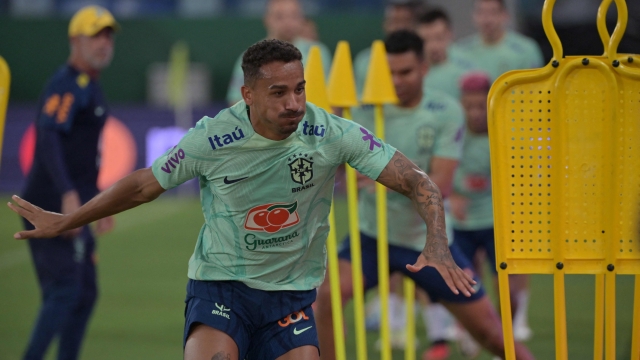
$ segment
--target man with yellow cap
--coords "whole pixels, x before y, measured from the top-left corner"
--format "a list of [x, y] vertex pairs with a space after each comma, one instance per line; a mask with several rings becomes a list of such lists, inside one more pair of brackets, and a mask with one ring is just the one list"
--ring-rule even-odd
[[[120, 26], [106, 9], [96, 6], [87, 6], [78, 11], [70, 21], [68, 33], [71, 51], [68, 62], [58, 70], [48, 82], [41, 96], [38, 115], [36, 119], [36, 149], [32, 167], [22, 193], [24, 198], [41, 207], [64, 213], [71, 213], [98, 193], [97, 182], [100, 153], [98, 147], [100, 135], [108, 115], [106, 103], [98, 81], [99, 73], [110, 64], [113, 55], [114, 41], [113, 34]], [[78, 358], [81, 344], [97, 295], [94, 248], [96, 243], [88, 225], [64, 233], [52, 239], [30, 239], [29, 245], [42, 293], [42, 304], [25, 353], [24, 359], [42, 359], [54, 336], [59, 339], [58, 360]], [[111, 217], [97, 222], [96, 230], [98, 234], [108, 231], [114, 226]], [[25, 229], [34, 229], [29, 222], [25, 222]]]

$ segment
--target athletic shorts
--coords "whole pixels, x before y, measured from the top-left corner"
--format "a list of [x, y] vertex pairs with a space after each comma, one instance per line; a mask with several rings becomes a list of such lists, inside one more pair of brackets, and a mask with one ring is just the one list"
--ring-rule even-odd
[[222, 331], [230, 336], [238, 346], [239, 359], [256, 360], [272, 360], [296, 348], [307, 345], [312, 345], [319, 349], [318, 339], [313, 311], [311, 305], [316, 299], [316, 290], [302, 291], [267, 291], [250, 288], [240, 281], [207, 281], [189, 280], [187, 290], [183, 344], [184, 347], [190, 332], [197, 324], [203, 324]]
[[[432, 267], [426, 267], [416, 273], [411, 272], [406, 269], [406, 265], [415, 263], [420, 253], [416, 250], [389, 244], [389, 267], [390, 273], [398, 271], [412, 279], [416, 285], [426, 291], [432, 302], [442, 301], [456, 303], [472, 302], [484, 296], [484, 291], [479, 280], [475, 275], [473, 279], [477, 281], [476, 292], [469, 297], [467, 297], [461, 293], [457, 295], [453, 293], [437, 270]], [[365, 285], [365, 291], [378, 285], [377, 247], [377, 239], [373, 238], [361, 233], [361, 238], [363, 273]], [[453, 259], [460, 268], [470, 268], [470, 263], [455, 245], [451, 245], [450, 249]], [[349, 237], [347, 236], [342, 245], [338, 255], [340, 259], [351, 261], [351, 251]]]
[[454, 230], [454, 242], [460, 249], [466, 258], [472, 260], [479, 248], [483, 248], [486, 252], [487, 259], [490, 263], [492, 272], [497, 275], [494, 235], [494, 231], [493, 227], [488, 229], [474, 230]]

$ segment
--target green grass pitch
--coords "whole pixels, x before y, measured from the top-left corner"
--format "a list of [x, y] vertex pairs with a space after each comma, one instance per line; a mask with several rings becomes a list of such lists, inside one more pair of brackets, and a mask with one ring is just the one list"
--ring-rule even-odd
[[[98, 240], [100, 297], [82, 351], [82, 359], [181, 359], [184, 303], [187, 263], [203, 220], [200, 205], [197, 199], [183, 199], [165, 195], [155, 202], [117, 216], [115, 231]], [[20, 359], [40, 302], [40, 295], [26, 242], [13, 240], [12, 234], [22, 226], [19, 220], [4, 204], [0, 209], [0, 360]], [[566, 281], [567, 290], [569, 345], [569, 359], [593, 359], [593, 323], [594, 277], [570, 275]], [[537, 359], [554, 359], [553, 305], [553, 286], [551, 276], [532, 276], [531, 287], [530, 323], [535, 336], [528, 344]], [[617, 280], [617, 359], [630, 359], [633, 292], [633, 277], [620, 275]], [[341, 238], [347, 231], [345, 201], [337, 199], [337, 232]], [[419, 317], [417, 334], [420, 344], [418, 355], [426, 348], [424, 325]], [[368, 332], [369, 356], [373, 360], [380, 356], [373, 346], [378, 335], [373, 332]], [[352, 306], [347, 306], [345, 317], [348, 323], [348, 334], [353, 335]], [[348, 358], [355, 358], [354, 336], [347, 336]], [[394, 351], [394, 359], [403, 359], [402, 351]], [[464, 359], [454, 349], [452, 359]], [[479, 359], [492, 359], [488, 354], [483, 353]], [[54, 359], [52, 350], [46, 359]], [[8, 196], [2, 196], [6, 203]]]

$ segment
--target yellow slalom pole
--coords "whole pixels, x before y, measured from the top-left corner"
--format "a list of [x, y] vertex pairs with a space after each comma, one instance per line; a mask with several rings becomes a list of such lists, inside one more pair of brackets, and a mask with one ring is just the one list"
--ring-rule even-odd
[[[364, 302], [364, 283], [362, 269], [361, 242], [359, 228], [358, 201], [358, 192], [356, 171], [348, 163], [345, 167], [350, 240], [354, 310], [356, 350], [356, 359], [361, 360], [367, 360], [367, 353]], [[351, 120], [351, 107], [358, 106], [351, 56], [349, 46], [346, 41], [340, 41], [337, 46], [332, 65], [327, 92], [330, 105], [342, 109], [343, 118]]]
[[636, 360], [640, 360], [640, 275], [635, 275], [634, 303], [633, 316], [632, 343], [631, 355], [631, 359]]
[[9, 68], [4, 58], [0, 56], [0, 162], [2, 157], [2, 152], [4, 129], [9, 96], [10, 84], [10, 73]]
[[595, 274], [595, 308], [594, 331], [594, 360], [602, 360], [603, 352], [604, 326], [604, 301], [605, 281], [604, 274]]
[[616, 273], [605, 273], [605, 359], [615, 359], [616, 349], [616, 328], [616, 293]]
[[407, 331], [406, 333], [407, 337], [405, 349], [405, 360], [416, 360], [415, 328], [415, 284], [411, 279], [405, 276], [403, 279], [403, 294], [405, 298], [406, 316], [406, 325]]
[[[349, 220], [349, 228], [351, 253], [353, 293], [357, 359], [360, 360], [367, 360], [366, 333], [364, 303], [364, 283], [362, 269], [362, 264], [361, 241], [359, 227], [358, 192], [356, 170], [346, 164], [347, 197]], [[352, 119], [350, 109], [348, 108], [343, 108], [343, 117], [347, 119]]]
[[[386, 187], [377, 182], [375, 188], [376, 192], [377, 236], [378, 268], [378, 286], [379, 290], [381, 311], [380, 336], [382, 344], [381, 351], [381, 358], [384, 360], [390, 360], [391, 356], [390, 335], [389, 308], [388, 300], [390, 291], [389, 278], [388, 236], [387, 200], [386, 193]], [[381, 104], [377, 104], [374, 109], [375, 131], [377, 137], [384, 141], [385, 136], [384, 123], [383, 108]]]
[[331, 290], [331, 299], [333, 326], [335, 342], [335, 352], [337, 360], [346, 360], [346, 350], [344, 338], [342, 300], [340, 285], [340, 276], [338, 268], [337, 241], [335, 231], [335, 225], [334, 206], [332, 201], [330, 213], [329, 217], [330, 229], [327, 241], [327, 246], [329, 273]]
[[[333, 327], [335, 343], [335, 354], [337, 360], [346, 360], [345, 336], [344, 338], [342, 298], [340, 283], [339, 264], [337, 248], [337, 240], [335, 230], [335, 219], [334, 204], [332, 200], [329, 217], [330, 230], [327, 240], [327, 252], [329, 272], [329, 278], [331, 290], [331, 300]], [[307, 100], [324, 109], [330, 112], [330, 106], [328, 101], [321, 55], [320, 50], [317, 46], [312, 46], [310, 50], [305, 70], [306, 90]]]
[[[380, 330], [381, 346], [381, 360], [391, 360], [392, 354], [391, 350], [389, 320], [389, 275], [387, 207], [386, 188], [381, 183], [376, 183], [377, 235], [378, 267], [378, 284], [380, 300], [381, 318]], [[384, 43], [378, 40], [373, 42], [371, 50], [371, 58], [363, 91], [362, 102], [368, 104], [374, 104], [375, 135], [384, 141], [385, 135], [383, 104], [390, 104], [398, 102], [392, 80]]]

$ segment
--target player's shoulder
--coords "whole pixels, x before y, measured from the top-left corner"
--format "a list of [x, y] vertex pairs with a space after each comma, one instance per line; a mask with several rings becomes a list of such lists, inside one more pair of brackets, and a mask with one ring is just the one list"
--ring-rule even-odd
[[51, 76], [45, 88], [45, 93], [49, 94], [54, 93], [71, 93], [77, 96], [91, 91], [92, 87], [93, 81], [88, 74], [76, 70], [68, 65], [63, 65]]
[[356, 54], [355, 58], [354, 58], [356, 62], [361, 61], [367, 60], [370, 58], [371, 54], [371, 47], [366, 47], [368, 48], [363, 49]]
[[254, 131], [246, 113], [246, 105], [242, 100], [229, 108], [225, 108], [212, 118], [207, 116], [198, 121], [194, 127], [189, 133], [190, 141], [207, 145], [212, 150], [220, 150], [224, 148], [228, 149], [234, 147], [240, 146], [250, 138]]
[[298, 125], [297, 134], [304, 141], [308, 143], [319, 143], [332, 140], [329, 139], [341, 138], [350, 129], [356, 125], [352, 122], [330, 113], [323, 109], [311, 103], [307, 103], [307, 107], [305, 116]]
[[481, 42], [479, 34], [473, 34], [462, 38], [455, 42], [450, 48], [454, 51], [468, 51], [478, 46]]
[[537, 49], [538, 45], [536, 41], [524, 35], [514, 31], [508, 31], [505, 36], [505, 44], [511, 49], [520, 53]]
[[430, 111], [439, 112], [443, 112], [448, 111], [452, 109], [457, 109], [461, 107], [460, 102], [452, 96], [443, 91], [434, 89], [429, 89], [424, 93], [423, 104], [424, 108]]

